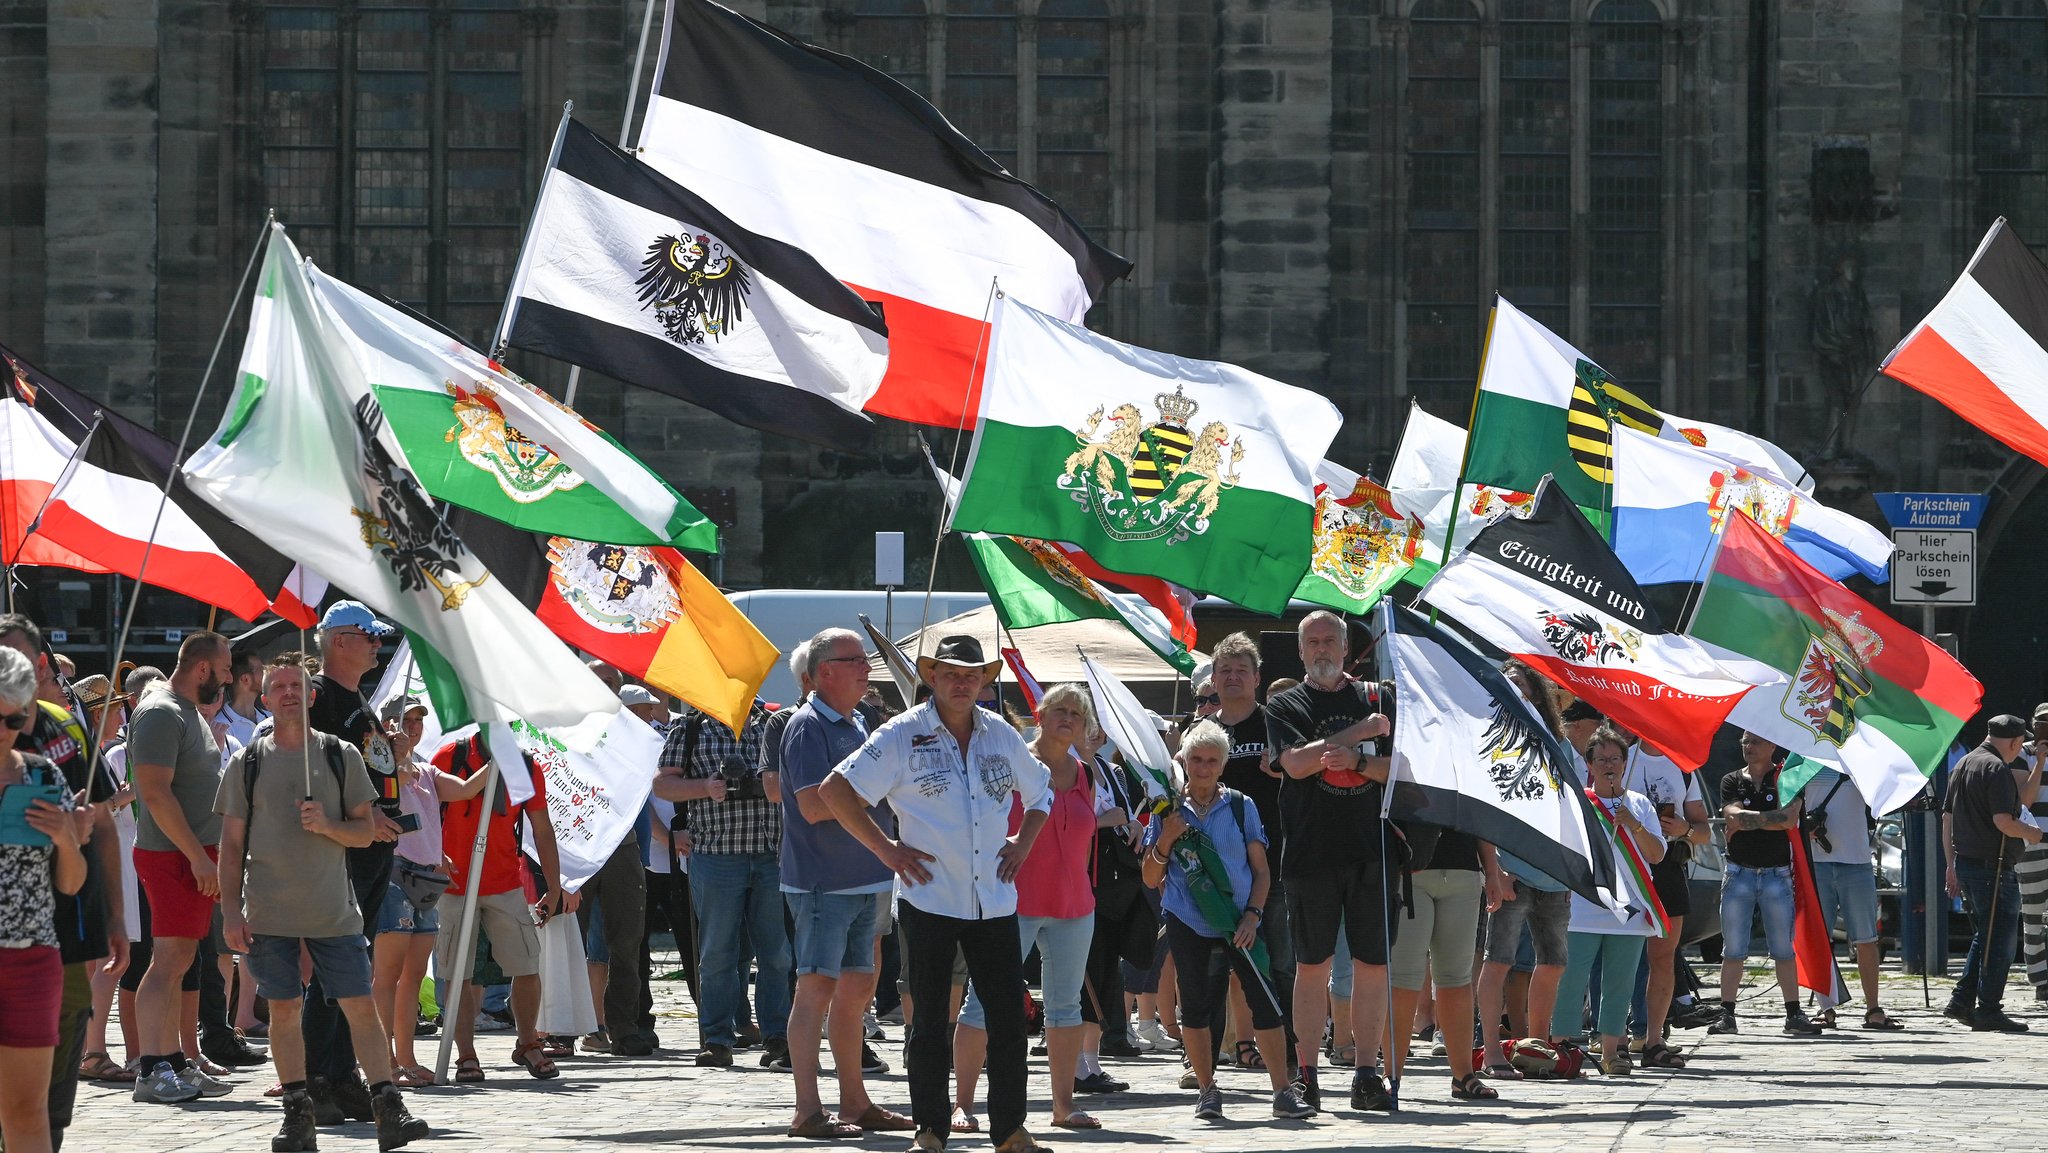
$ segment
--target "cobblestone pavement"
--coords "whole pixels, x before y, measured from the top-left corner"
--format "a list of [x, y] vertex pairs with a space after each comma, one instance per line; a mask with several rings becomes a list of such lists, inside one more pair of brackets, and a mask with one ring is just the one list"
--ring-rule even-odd
[[[1655, 1149], [1667, 1153], [1807, 1148], [1822, 1140], [1837, 1150], [2024, 1148], [2039, 1146], [2033, 1093], [2048, 1088], [2048, 1010], [2016, 983], [2011, 1008], [2036, 1029], [2029, 1037], [1974, 1033], [1939, 1016], [1947, 982], [1935, 983], [1933, 1008], [1923, 1008], [1919, 980], [1888, 975], [1885, 997], [1907, 1029], [1889, 1035], [1859, 1031], [1860, 1011], [1844, 1016], [1845, 1029], [1810, 1041], [1779, 1036], [1771, 991], [1751, 983], [1738, 1037], [1682, 1034], [1691, 1069], [1571, 1082], [1501, 1082], [1499, 1102], [1452, 1102], [1444, 1062], [1423, 1057], [1409, 1068], [1400, 1114], [1363, 1116], [1345, 1108], [1341, 1070], [1325, 1071], [1328, 1112], [1307, 1123], [1269, 1121], [1265, 1074], [1225, 1069], [1219, 1076], [1231, 1119], [1217, 1125], [1192, 1120], [1193, 1093], [1179, 1090], [1180, 1062], [1169, 1054], [1107, 1063], [1114, 1074], [1133, 1083], [1129, 1093], [1081, 1099], [1106, 1125], [1099, 1133], [1073, 1134], [1050, 1128], [1044, 1058], [1032, 1059], [1031, 1129], [1057, 1149], [1341, 1150], [1355, 1148], [1516, 1151]], [[792, 1109], [790, 1078], [759, 1067], [756, 1053], [744, 1050], [733, 1069], [698, 1070], [688, 1053], [666, 1048], [653, 1058], [580, 1057], [561, 1061], [561, 1078], [540, 1083], [509, 1063], [510, 1035], [478, 1037], [490, 1080], [482, 1085], [413, 1090], [412, 1109], [435, 1126], [435, 1135], [411, 1148], [439, 1150], [785, 1149], [810, 1144], [784, 1136]], [[278, 1104], [259, 1095], [272, 1079], [267, 1065], [251, 1070], [227, 1098], [177, 1107], [134, 1105], [126, 1087], [82, 1084], [76, 1121], [64, 1146], [71, 1153], [264, 1150], [280, 1116]], [[695, 1043], [695, 1020], [684, 986], [679, 980], [656, 985], [662, 1041], [671, 1047]], [[908, 1112], [898, 1027], [877, 1049], [896, 1069], [870, 1083], [876, 1101]], [[327, 1152], [375, 1149], [369, 1125], [354, 1124], [320, 1133]], [[902, 1151], [907, 1137], [888, 1133], [834, 1146]], [[988, 1149], [987, 1136], [955, 1137], [953, 1149]]]

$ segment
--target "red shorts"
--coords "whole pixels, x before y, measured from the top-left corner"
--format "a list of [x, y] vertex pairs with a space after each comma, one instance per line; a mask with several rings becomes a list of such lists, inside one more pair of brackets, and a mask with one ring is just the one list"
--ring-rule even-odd
[[[201, 940], [209, 935], [217, 899], [200, 892], [188, 860], [182, 852], [147, 850], [139, 847], [133, 850], [133, 860], [138, 881], [149, 903], [152, 936]], [[217, 847], [205, 846], [208, 857], [217, 861]]]
[[59, 1040], [59, 1013], [64, 982], [62, 964], [58, 950], [47, 945], [23, 948], [0, 948], [0, 1047], [32, 1049], [54, 1048]]

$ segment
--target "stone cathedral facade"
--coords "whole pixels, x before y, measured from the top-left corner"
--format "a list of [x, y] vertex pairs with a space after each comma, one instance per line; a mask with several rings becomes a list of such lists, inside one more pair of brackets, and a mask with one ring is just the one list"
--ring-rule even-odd
[[[2029, 500], [2041, 472], [1872, 370], [1881, 356], [1947, 287], [1996, 215], [2048, 252], [2048, 0], [734, 0], [738, 8], [876, 66], [931, 99], [992, 155], [1053, 195], [1137, 270], [1101, 300], [1090, 321], [1116, 337], [1183, 354], [1227, 359], [1330, 395], [1348, 415], [1332, 457], [1361, 470], [1384, 467], [1410, 403], [1464, 421], [1494, 293], [1531, 312], [1666, 411], [1756, 429], [1812, 464], [1827, 493], [1873, 518], [1872, 489], [1995, 490], [1982, 613], [2042, 622], [1973, 638], [1972, 656], [2015, 661], [2048, 619], [2026, 609], [2048, 509]], [[324, 268], [404, 302], [481, 344], [493, 329], [562, 100], [606, 133], [622, 122], [644, 0], [0, 0], [0, 341], [61, 377], [177, 435], [267, 209]], [[918, 568], [929, 562], [936, 504], [912, 428], [885, 428], [876, 454], [851, 458], [737, 429], [666, 398], [586, 378], [578, 404], [728, 526], [728, 585], [864, 587], [870, 531], [906, 529]], [[220, 410], [238, 331], [200, 404], [202, 429]], [[565, 370], [513, 352], [511, 366], [555, 387]], [[2038, 700], [2039, 674], [2014, 672], [2011, 688]], [[942, 581], [973, 579], [942, 554]], [[1968, 636], [1971, 613], [1938, 622]]]

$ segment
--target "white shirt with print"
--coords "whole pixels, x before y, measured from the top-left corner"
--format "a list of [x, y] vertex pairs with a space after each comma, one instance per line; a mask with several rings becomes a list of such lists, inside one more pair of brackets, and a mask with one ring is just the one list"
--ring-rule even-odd
[[998, 880], [999, 853], [1006, 841], [1013, 793], [1021, 797], [1026, 811], [1050, 811], [1049, 770], [1035, 758], [1021, 735], [998, 717], [976, 708], [966, 756], [929, 701], [885, 723], [836, 769], [868, 805], [887, 802], [897, 818], [900, 842], [932, 855], [930, 882], [919, 885], [904, 884], [901, 899], [929, 914], [967, 920], [994, 919], [1015, 913], [1017, 900], [1015, 885]]

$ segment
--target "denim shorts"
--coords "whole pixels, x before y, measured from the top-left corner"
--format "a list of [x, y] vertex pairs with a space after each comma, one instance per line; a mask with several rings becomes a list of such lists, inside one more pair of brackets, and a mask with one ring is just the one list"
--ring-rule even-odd
[[1795, 909], [1790, 866], [1755, 869], [1730, 863], [1725, 866], [1720, 915], [1724, 959], [1745, 960], [1750, 956], [1755, 912], [1762, 911], [1767, 950], [1773, 961], [1789, 960], [1795, 956], [1793, 927]]
[[886, 892], [858, 894], [801, 892], [784, 894], [794, 926], [794, 971], [799, 977], [813, 974], [836, 978], [843, 973], [871, 973], [876, 971], [876, 943]]
[[437, 934], [440, 924], [440, 906], [438, 902], [424, 911], [417, 910], [409, 901], [403, 888], [395, 881], [390, 883], [388, 893], [380, 908], [376, 930], [377, 935], [394, 933], [407, 934]]
[[1568, 932], [1571, 903], [1569, 890], [1538, 890], [1517, 878], [1515, 882], [1515, 899], [1502, 903], [1499, 909], [1488, 915], [1485, 960], [1490, 963], [1516, 963], [1521, 949], [1526, 925], [1533, 948], [1534, 965], [1561, 966], [1568, 962]]
[[1816, 894], [1823, 915], [1831, 923], [1838, 914], [1851, 945], [1873, 942], [1878, 939], [1875, 877], [1870, 866], [1851, 862], [1815, 862]]
[[369, 948], [360, 934], [322, 938], [307, 938], [253, 935], [246, 963], [257, 984], [258, 994], [267, 1001], [298, 1000], [304, 993], [300, 962], [302, 944], [329, 1002], [370, 995], [372, 987], [372, 972]]

